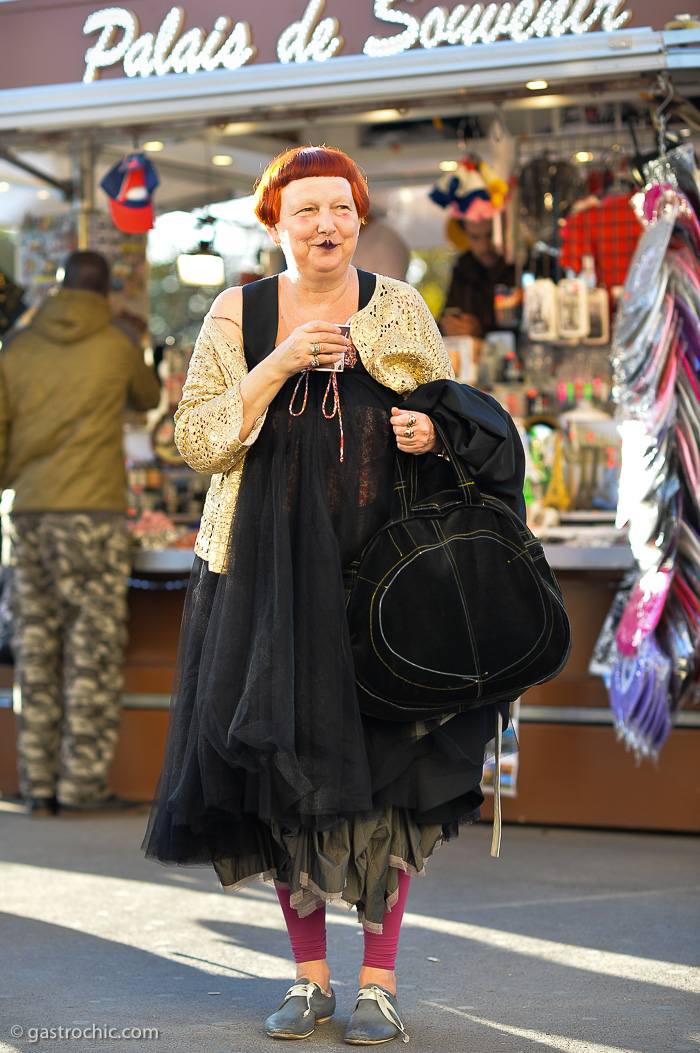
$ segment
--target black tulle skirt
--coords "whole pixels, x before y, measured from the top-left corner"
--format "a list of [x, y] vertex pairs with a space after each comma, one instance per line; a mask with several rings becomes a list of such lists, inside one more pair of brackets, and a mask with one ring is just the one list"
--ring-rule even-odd
[[[496, 707], [490, 706], [429, 724], [378, 721], [359, 714], [346, 619], [343, 572], [388, 516], [394, 472], [395, 444], [388, 416], [397, 396], [374, 381], [360, 365], [338, 376], [339, 411], [333, 415], [334, 393], [327, 373], [312, 373], [298, 385], [292, 415], [289, 410], [297, 379], [287, 382], [271, 406], [261, 433], [247, 455], [230, 541], [228, 573], [212, 573], [201, 559], [195, 559], [185, 606], [164, 765], [144, 844], [148, 856], [166, 864], [213, 864], [225, 889], [236, 889], [261, 876], [287, 884], [301, 916], [323, 901], [341, 900], [357, 906], [366, 925], [377, 930], [397, 890], [397, 868], [421, 873], [426, 856], [463, 821], [473, 820], [483, 799], [479, 788], [486, 751], [495, 731]], [[419, 614], [420, 596], [407, 616]]]

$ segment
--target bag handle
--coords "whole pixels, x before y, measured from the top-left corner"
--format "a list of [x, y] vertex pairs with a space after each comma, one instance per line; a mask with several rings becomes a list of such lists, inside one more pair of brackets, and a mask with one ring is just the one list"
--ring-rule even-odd
[[[418, 456], [397, 450], [394, 489], [392, 503], [395, 514], [402, 519], [408, 519], [410, 508], [417, 502], [418, 478]], [[455, 452], [448, 436], [441, 426], [431, 418], [436, 435], [442, 444], [446, 455], [444, 459], [448, 461], [455, 477], [456, 484], [465, 506], [483, 504], [483, 498], [474, 480], [468, 476]], [[406, 463], [409, 468], [404, 475]]]
[[[417, 492], [417, 456], [403, 453], [397, 449], [395, 463], [395, 480], [390, 509], [391, 519], [408, 520], [411, 507], [415, 504]], [[461, 495], [466, 506], [483, 504], [483, 498], [475, 482], [467, 476], [456, 455], [449, 438], [440, 426], [433, 420], [435, 431], [443, 446], [456, 480]], [[355, 558], [344, 575], [345, 585], [348, 596], [353, 586], [361, 558], [361, 554]]]

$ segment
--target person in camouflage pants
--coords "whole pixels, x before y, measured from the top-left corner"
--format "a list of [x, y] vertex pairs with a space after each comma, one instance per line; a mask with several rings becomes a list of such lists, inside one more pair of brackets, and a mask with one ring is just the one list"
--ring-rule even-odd
[[131, 569], [123, 515], [47, 513], [14, 515], [9, 528], [13, 554], [12, 612], [15, 667], [14, 703], [18, 724], [20, 790], [26, 799], [58, 799], [63, 804], [81, 807], [101, 801], [108, 791], [108, 772], [117, 745], [123, 681], [122, 667], [126, 636], [127, 578]]
[[155, 369], [145, 362], [142, 349], [114, 316], [109, 303], [110, 273], [107, 260], [95, 252], [76, 251], [67, 258], [62, 288], [44, 299], [27, 325], [4, 339], [0, 361], [0, 487], [13, 492], [9, 526], [13, 566], [11, 577], [15, 671], [14, 705], [18, 729], [18, 763], [21, 792], [31, 815], [43, 816], [72, 811], [132, 811], [134, 806], [109, 791], [108, 773], [118, 736], [127, 612], [126, 593], [130, 564], [125, 526], [126, 482], [122, 441], [125, 404], [141, 412], [158, 405], [161, 390]]

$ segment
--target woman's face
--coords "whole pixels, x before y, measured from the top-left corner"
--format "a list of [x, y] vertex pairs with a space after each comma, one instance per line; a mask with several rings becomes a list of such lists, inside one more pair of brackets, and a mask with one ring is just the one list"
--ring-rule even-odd
[[280, 221], [273, 227], [268, 229], [275, 242], [280, 245], [290, 269], [331, 273], [349, 267], [357, 244], [360, 222], [349, 182], [343, 177], [305, 177], [292, 182], [281, 190]]

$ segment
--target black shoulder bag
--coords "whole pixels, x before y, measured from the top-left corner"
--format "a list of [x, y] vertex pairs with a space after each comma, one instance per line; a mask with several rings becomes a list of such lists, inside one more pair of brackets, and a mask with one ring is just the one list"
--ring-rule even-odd
[[375, 534], [352, 567], [347, 611], [360, 711], [388, 720], [423, 720], [504, 700], [512, 701], [531, 686], [553, 679], [564, 667], [571, 649], [571, 629], [559, 586], [545, 558], [541, 544], [523, 521], [500, 499], [481, 492], [464, 471], [441, 428], [436, 429], [448, 455], [454, 478], [454, 488], [422, 498], [417, 495], [417, 458], [398, 453], [391, 519]]

